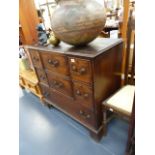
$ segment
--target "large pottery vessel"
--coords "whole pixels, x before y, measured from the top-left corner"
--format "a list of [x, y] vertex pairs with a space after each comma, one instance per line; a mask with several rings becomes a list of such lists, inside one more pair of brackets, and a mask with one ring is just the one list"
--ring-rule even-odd
[[105, 8], [95, 0], [56, 0], [58, 1], [58, 5], [52, 16], [52, 29], [57, 38], [69, 44], [77, 46], [81, 45], [85, 45], [93, 40], [97, 37], [104, 27], [106, 21], [106, 17]]

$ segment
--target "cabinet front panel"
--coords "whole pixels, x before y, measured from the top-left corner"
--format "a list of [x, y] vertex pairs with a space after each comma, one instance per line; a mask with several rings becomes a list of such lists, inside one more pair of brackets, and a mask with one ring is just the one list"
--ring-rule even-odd
[[93, 110], [93, 95], [92, 88], [86, 85], [76, 82], [74, 82], [74, 87], [73, 85], [74, 89], [74, 94], [75, 98], [78, 103], [78, 104], [82, 105], [87, 108], [91, 110]]
[[42, 52], [41, 54], [43, 62], [45, 69], [47, 69], [53, 72], [54, 72], [64, 75], [68, 76], [69, 74], [68, 64], [67, 57], [63, 55], [59, 54], [50, 53], [46, 53]]
[[90, 110], [86, 108], [85, 107], [78, 104], [77, 103], [77, 102], [73, 100], [66, 97], [58, 92], [56, 92], [52, 89], [50, 89], [51, 99], [52, 103], [50, 104], [57, 105], [55, 106], [59, 107], [72, 116], [76, 119], [84, 124], [91, 126], [93, 128], [97, 127], [96, 126], [95, 114]]
[[70, 70], [72, 79], [77, 81], [81, 81], [83, 82], [90, 83], [91, 85], [92, 79], [92, 75], [91, 62], [88, 60], [76, 58], [74, 57], [70, 57], [69, 60]]
[[30, 50], [30, 53], [31, 57], [34, 67], [39, 68], [43, 68], [42, 65], [40, 57], [38, 52], [34, 50]]
[[51, 96], [49, 88], [40, 84], [40, 86], [43, 97], [49, 100], [50, 100]]
[[47, 76], [50, 88], [56, 89], [58, 91], [64, 94], [65, 95], [72, 97], [73, 96], [72, 94], [72, 90], [71, 81], [68, 79], [66, 79], [64, 78], [51, 73], [52, 72], [47, 72]]
[[48, 83], [46, 75], [44, 71], [45, 70], [37, 69], [36, 68], [36, 72], [38, 76], [38, 78], [40, 82], [45, 84], [48, 85]]

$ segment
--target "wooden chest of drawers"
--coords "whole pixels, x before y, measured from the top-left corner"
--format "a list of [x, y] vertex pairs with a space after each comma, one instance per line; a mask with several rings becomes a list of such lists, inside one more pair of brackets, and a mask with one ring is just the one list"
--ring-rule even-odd
[[121, 79], [121, 75], [122, 47], [122, 39], [108, 39], [98, 38], [87, 46], [83, 47], [74, 47], [66, 44], [62, 42], [58, 47], [53, 47], [50, 44], [48, 47], [30, 46], [25, 47], [29, 52], [37, 75], [39, 80], [40, 87], [46, 103], [50, 104], [59, 109], [89, 129], [91, 136], [96, 139], [100, 137], [103, 131], [102, 120], [101, 102], [108, 97], [120, 87]]

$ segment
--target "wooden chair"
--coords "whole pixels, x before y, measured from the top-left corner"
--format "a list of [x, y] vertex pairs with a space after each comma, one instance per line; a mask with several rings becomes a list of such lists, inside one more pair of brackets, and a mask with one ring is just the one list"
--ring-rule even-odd
[[[135, 37], [133, 31], [134, 33], [134, 19], [132, 11], [130, 11], [130, 14], [128, 22], [127, 38], [126, 57], [125, 77], [125, 85], [119, 90], [102, 103], [103, 107], [103, 121], [105, 129], [105, 134], [106, 132], [107, 119], [108, 121], [107, 114], [108, 111], [112, 111], [113, 113], [124, 117], [128, 119], [132, 118], [131, 117], [133, 104], [135, 88], [135, 66], [135, 43], [134, 39]], [[132, 54], [132, 61], [130, 61], [131, 59], [131, 52]]]
[[126, 155], [135, 155], [135, 97], [134, 99], [134, 104], [133, 105], [131, 118], [129, 126], [128, 138], [126, 150]]

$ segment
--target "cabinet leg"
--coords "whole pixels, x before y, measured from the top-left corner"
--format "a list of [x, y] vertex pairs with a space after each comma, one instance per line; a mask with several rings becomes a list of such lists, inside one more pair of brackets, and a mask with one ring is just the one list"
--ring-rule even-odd
[[40, 100], [42, 104], [50, 109], [54, 107], [53, 106], [45, 101], [44, 98], [45, 97], [40, 97]]
[[47, 107], [48, 105], [49, 104], [45, 102], [44, 97], [41, 97], [40, 100], [42, 104], [43, 105]]
[[98, 133], [92, 132], [94, 131], [89, 131], [91, 138], [97, 142], [99, 142], [104, 134], [104, 128], [102, 128]]
[[47, 107], [50, 109], [54, 107], [50, 104], [47, 104]]

